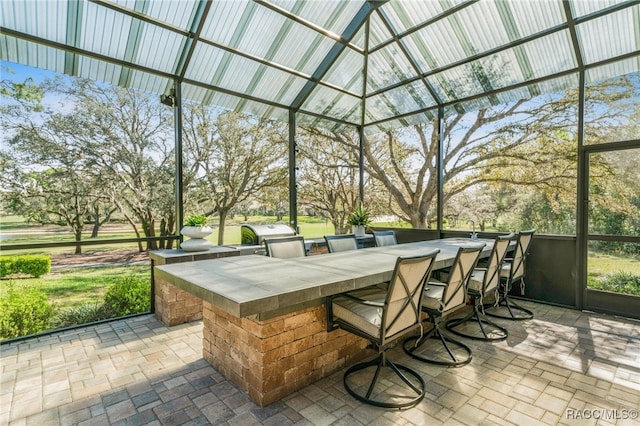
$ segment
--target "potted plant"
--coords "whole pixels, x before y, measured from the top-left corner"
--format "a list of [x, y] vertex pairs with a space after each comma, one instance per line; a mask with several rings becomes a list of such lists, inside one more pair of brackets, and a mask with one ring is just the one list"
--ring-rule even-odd
[[179, 247], [186, 251], [199, 251], [208, 250], [211, 246], [211, 242], [210, 242], [204, 238], [212, 233], [212, 228], [207, 225], [207, 218], [203, 215], [191, 215], [186, 218], [183, 228], [181, 230], [181, 234], [189, 238], [189, 240], [183, 241]]
[[364, 208], [363, 204], [359, 203], [357, 208], [349, 214], [347, 219], [347, 223], [352, 226], [352, 231], [355, 235], [360, 236], [365, 236], [365, 228], [370, 222], [370, 214], [368, 210]]

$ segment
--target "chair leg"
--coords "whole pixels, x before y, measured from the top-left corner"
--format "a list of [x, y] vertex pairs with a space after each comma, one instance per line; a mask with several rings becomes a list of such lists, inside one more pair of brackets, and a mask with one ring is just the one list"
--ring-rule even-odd
[[[509, 314], [501, 314], [491, 310], [486, 310], [486, 315], [497, 318], [512, 320], [525, 320], [532, 319], [534, 316], [533, 312], [519, 305], [514, 302], [506, 295], [498, 305], [498, 307], [505, 306]], [[520, 313], [513, 312], [515, 311]]]
[[[422, 337], [418, 336], [414, 336], [407, 339], [403, 342], [403, 348], [407, 354], [414, 358], [427, 363], [451, 367], [456, 367], [468, 364], [472, 359], [472, 351], [468, 346], [446, 335], [440, 328], [437, 323], [430, 332]], [[417, 351], [425, 345], [425, 342], [430, 339], [437, 339], [450, 357], [450, 361], [437, 356], [433, 351]], [[454, 345], [456, 348], [461, 349], [465, 352], [465, 356], [460, 360], [451, 349], [450, 344]]]
[[332, 296], [327, 296], [325, 299], [326, 322], [327, 326], [327, 332], [331, 332], [337, 330], [338, 328], [335, 324], [333, 320], [332, 301]]
[[486, 310], [485, 314], [491, 317], [512, 320], [525, 320], [532, 319], [534, 316], [533, 312], [521, 306], [510, 300], [509, 293], [511, 286], [506, 284], [500, 293], [499, 301], [496, 308], [502, 307], [506, 307], [508, 314], [496, 313], [493, 305], [485, 305]]
[[[502, 341], [508, 338], [508, 331], [504, 328], [486, 318], [486, 316], [481, 313], [479, 305], [475, 304], [472, 312], [463, 318], [455, 318], [448, 321], [444, 324], [447, 330], [459, 336], [482, 341]], [[472, 321], [475, 320], [483, 336], [476, 335], [478, 334], [465, 333], [456, 329], [459, 326], [466, 322]], [[491, 330], [490, 334], [486, 331], [485, 326], [490, 326]]]
[[[414, 406], [420, 402], [426, 394], [424, 381], [420, 375], [415, 371], [405, 366], [394, 363], [386, 357], [386, 353], [382, 352], [379, 356], [370, 361], [359, 363], [346, 370], [343, 378], [344, 386], [348, 393], [361, 402], [372, 405], [385, 408], [406, 408]], [[398, 402], [382, 401], [372, 396], [381, 373], [382, 369], [387, 367], [390, 368], [408, 387], [415, 396], [411, 395], [402, 396], [396, 395], [392, 397], [398, 399]], [[373, 377], [367, 389], [366, 393], [358, 393], [349, 383], [349, 377], [356, 372], [375, 366], [376, 368]]]

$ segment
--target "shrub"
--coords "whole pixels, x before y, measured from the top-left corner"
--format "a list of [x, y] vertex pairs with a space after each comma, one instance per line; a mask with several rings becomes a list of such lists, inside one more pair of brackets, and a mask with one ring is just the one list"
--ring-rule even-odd
[[0, 256], [0, 277], [4, 277], [10, 275], [20, 273], [30, 275], [35, 277], [39, 277], [49, 272], [51, 265], [51, 261], [50, 257], [43, 255], [22, 255], [18, 256]]
[[17, 257], [19, 258], [16, 261], [16, 268], [18, 272], [30, 275], [35, 277], [39, 277], [49, 272], [51, 267], [51, 261], [50, 257], [42, 255], [25, 255]]
[[48, 302], [47, 295], [40, 290], [30, 286], [21, 286], [17, 285], [13, 282], [9, 282], [0, 293], [0, 337], [4, 339], [17, 337], [37, 333], [48, 329], [50, 320], [54, 314], [54, 307]]
[[66, 309], [59, 313], [52, 321], [52, 327], [57, 328], [65, 327], [99, 321], [110, 318], [115, 315], [106, 304], [97, 304], [87, 303], [78, 307]]
[[0, 256], [0, 277], [5, 277], [12, 274], [16, 273], [15, 264], [15, 256]]
[[606, 276], [600, 279], [589, 279], [589, 287], [599, 290], [621, 293], [636, 295], [640, 295], [640, 275], [635, 275], [629, 272], [620, 271]]
[[107, 290], [105, 297], [105, 305], [114, 312], [115, 316], [123, 316], [131, 314], [149, 311], [151, 306], [151, 292], [149, 281], [131, 275], [117, 279]]

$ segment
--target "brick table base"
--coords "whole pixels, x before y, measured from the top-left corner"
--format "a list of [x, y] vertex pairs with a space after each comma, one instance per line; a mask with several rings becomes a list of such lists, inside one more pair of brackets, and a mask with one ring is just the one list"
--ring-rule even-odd
[[203, 357], [237, 386], [248, 393], [252, 400], [262, 407], [281, 399], [287, 395], [362, 359], [375, 353], [365, 350], [368, 344], [366, 340], [341, 330], [326, 333], [325, 305], [312, 307], [264, 321], [232, 316], [207, 302], [203, 302], [203, 324], [204, 328]]
[[155, 315], [158, 320], [162, 321], [165, 325], [172, 326], [202, 319], [202, 300], [159, 278], [155, 278]]

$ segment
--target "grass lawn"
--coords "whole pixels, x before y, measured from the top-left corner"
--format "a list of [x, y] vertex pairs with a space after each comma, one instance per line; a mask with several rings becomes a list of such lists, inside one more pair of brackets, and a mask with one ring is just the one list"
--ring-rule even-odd
[[[32, 244], [62, 242], [74, 243], [73, 236], [67, 227], [51, 225], [44, 226], [27, 224], [18, 216], [4, 216], [0, 222], [0, 230], [3, 234], [3, 244]], [[288, 224], [288, 217], [284, 217], [281, 222], [276, 222], [276, 218], [272, 216], [258, 216], [248, 217], [246, 223], [243, 216], [237, 216], [225, 224], [224, 244], [240, 244], [240, 230], [242, 224], [264, 224], [281, 223]], [[334, 228], [330, 222], [320, 217], [300, 216], [298, 222], [301, 234], [308, 238], [315, 238], [334, 233]], [[116, 223], [106, 225], [101, 228], [97, 240], [103, 239], [136, 238], [135, 234], [128, 224]], [[119, 248], [131, 247], [133, 243], [85, 246], [82, 251], [102, 251]], [[73, 252], [74, 247], [63, 247], [47, 249], [47, 254], [64, 253]], [[211, 223], [214, 232], [207, 238], [212, 242], [217, 243], [219, 227], [215, 223]], [[90, 227], [86, 227], [87, 232], [83, 233], [83, 242], [91, 241], [90, 234]], [[20, 252], [37, 254], [32, 250], [24, 250]], [[22, 254], [18, 251], [12, 251], [12, 254]]]
[[[43, 278], [22, 278], [13, 280], [19, 285], [32, 284], [43, 289], [54, 303], [61, 309], [80, 306], [86, 303], [101, 303], [107, 287], [119, 277], [129, 274], [133, 274], [146, 280], [150, 280], [149, 264], [140, 265], [118, 266], [108, 265], [97, 267], [59, 267]], [[2, 240], [6, 244], [47, 243], [65, 241], [72, 242], [72, 236], [67, 228], [52, 225], [42, 226], [27, 224], [19, 216], [4, 216], [0, 222], [0, 230], [4, 234], [11, 234], [10, 238]], [[599, 279], [619, 271], [624, 271], [640, 276], [640, 259], [636, 257], [628, 257], [611, 255], [600, 252], [589, 252], [588, 265], [588, 276], [592, 279]], [[321, 238], [325, 235], [334, 234], [334, 228], [328, 220], [320, 217], [299, 216], [298, 221], [300, 233], [307, 238]], [[248, 217], [246, 223], [243, 216], [237, 216], [225, 225], [224, 244], [238, 244], [240, 240], [240, 231], [242, 223], [257, 224], [277, 223], [275, 217], [261, 216]], [[100, 239], [132, 238], [136, 236], [126, 223], [106, 225], [101, 231]], [[126, 250], [135, 252], [138, 248], [136, 243], [117, 243], [113, 244], [88, 246], [83, 247], [83, 253], [108, 253], [115, 250]], [[74, 253], [74, 247], [57, 247], [38, 250], [3, 251], [8, 255], [16, 255], [24, 253], [35, 254], [42, 253], [53, 257], [55, 266], [55, 257], [63, 255], [69, 257]], [[213, 223], [214, 233], [207, 238], [217, 245], [218, 227]], [[402, 227], [404, 224], [394, 223], [375, 223], [375, 226], [388, 227]], [[284, 217], [280, 223], [288, 224], [288, 217]], [[0, 280], [1, 285], [9, 280]], [[79, 262], [92, 262], [84, 259]], [[85, 241], [90, 240], [87, 233]]]
[[607, 254], [600, 251], [589, 251], [587, 263], [588, 277], [596, 279], [602, 278], [619, 272], [626, 272], [635, 275], [640, 275], [640, 256], [626, 256]]
[[634, 257], [617, 256], [608, 254], [596, 253], [590, 252], [588, 256], [588, 276], [598, 277], [611, 274], [616, 272], [623, 271], [629, 272], [635, 274], [640, 275], [640, 258]]
[[587, 279], [589, 287], [601, 290], [640, 295], [640, 256], [624, 256], [608, 254], [601, 251], [589, 251], [587, 264], [588, 272]]
[[150, 281], [150, 265], [138, 265], [118, 266], [108, 265], [99, 267], [59, 269], [43, 277], [35, 278], [4, 279], [0, 281], [0, 285], [12, 281], [17, 285], [31, 285], [42, 290], [59, 309], [78, 307], [86, 303], [95, 304], [101, 304], [105, 293], [110, 284], [114, 283], [117, 278], [128, 275], [132, 275]]

